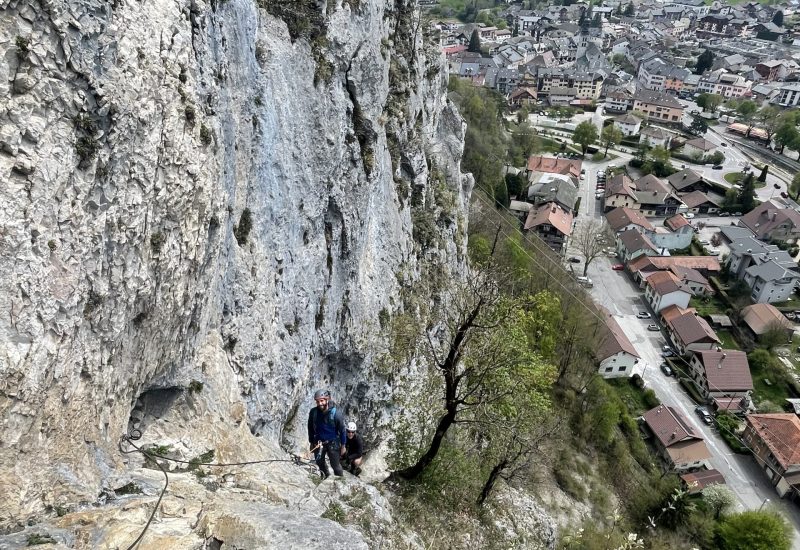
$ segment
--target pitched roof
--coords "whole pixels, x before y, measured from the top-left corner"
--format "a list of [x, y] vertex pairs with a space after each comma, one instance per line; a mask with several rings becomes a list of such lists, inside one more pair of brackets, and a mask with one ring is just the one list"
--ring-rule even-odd
[[703, 470], [682, 474], [679, 476], [686, 485], [690, 494], [701, 492], [705, 488], [712, 485], [721, 484], [726, 484], [723, 476], [717, 469], [710, 469], [708, 470]]
[[672, 266], [680, 266], [699, 270], [714, 271], [720, 271], [721, 267], [717, 258], [710, 256], [652, 256], [648, 257], [638, 258], [628, 265], [629, 269], [633, 272], [640, 271], [667, 270]]
[[580, 174], [582, 162], [581, 160], [555, 158], [538, 155], [533, 155], [528, 159], [527, 168], [530, 171], [554, 173], [578, 177]]
[[693, 314], [697, 313], [696, 312], [695, 308], [688, 308], [684, 309], [677, 305], [673, 304], [673, 305], [668, 306], [659, 312], [665, 323], [669, 324], [670, 321], [676, 318], [689, 313]]
[[635, 252], [641, 250], [650, 250], [655, 252], [656, 248], [650, 240], [646, 236], [636, 229], [629, 229], [619, 234], [619, 237], [625, 248], [629, 252]]
[[523, 229], [527, 230], [548, 223], [564, 235], [570, 235], [572, 230], [572, 225], [573, 215], [560, 207], [555, 203], [545, 203], [530, 210]]
[[667, 180], [677, 192], [689, 186], [702, 181], [702, 176], [690, 168], [686, 168], [668, 177]]
[[708, 381], [709, 391], [738, 391], [753, 390], [753, 385], [746, 354], [742, 351], [725, 349], [721, 351], [709, 350], [704, 350], [693, 352], [698, 355]]
[[616, 194], [623, 194], [635, 199], [634, 188], [635, 187], [632, 180], [625, 174], [618, 174], [608, 179], [605, 195], [606, 197]]
[[743, 321], [751, 328], [756, 335], [761, 335], [768, 331], [776, 326], [788, 329], [792, 329], [792, 325], [780, 311], [772, 305], [767, 303], [757, 303], [742, 308], [741, 313]]
[[654, 228], [641, 213], [640, 211], [631, 209], [626, 207], [618, 207], [606, 213], [606, 220], [614, 232], [616, 232], [630, 224], [636, 225], [646, 229], [653, 230]]
[[635, 348], [610, 312], [604, 310], [604, 320], [607, 329], [601, 338], [598, 348], [598, 359], [603, 360], [620, 352], [625, 352], [636, 358], [640, 357]]
[[782, 264], [774, 259], [771, 259], [762, 263], [748, 267], [745, 271], [747, 274], [765, 281], [777, 281], [783, 279], [800, 278], [797, 272], [788, 269]]
[[693, 191], [680, 197], [681, 201], [689, 208], [695, 208], [707, 202], [717, 207], [720, 206], [721, 201], [701, 191]]
[[642, 88], [634, 94], [634, 100], [647, 104], [650, 104], [665, 107], [679, 109], [683, 109], [683, 105], [673, 96], [662, 92], [658, 92]]
[[719, 339], [706, 320], [692, 313], [688, 313], [673, 319], [667, 323], [672, 329], [683, 344], [686, 345], [703, 342], [706, 343], [720, 343]]
[[740, 221], [740, 224], [748, 228], [759, 238], [763, 238], [770, 235], [775, 228], [780, 225], [786, 223], [793, 228], [800, 228], [800, 214], [794, 210], [789, 208], [780, 208], [771, 202], [767, 201], [758, 206], [754, 209], [743, 216]]
[[716, 145], [709, 141], [701, 137], [700, 137], [687, 141], [684, 145], [688, 145], [694, 147], [703, 151], [710, 151], [716, 149]]
[[647, 126], [641, 130], [640, 135], [643, 135], [655, 138], [660, 140], [664, 139], [670, 135], [666, 130], [656, 126]]
[[673, 462], [677, 464], [698, 461], [707, 459], [711, 456], [702, 438], [696, 428], [676, 409], [667, 405], [661, 405], [646, 412], [643, 417], [647, 425], [666, 450]]
[[709, 285], [708, 279], [695, 269], [686, 267], [679, 265], [670, 265], [668, 269], [678, 277], [679, 279], [705, 285]]
[[774, 414], [751, 414], [746, 417], [747, 422], [764, 442], [782, 467], [786, 469], [793, 465], [800, 465], [800, 418], [792, 413], [776, 413]]
[[684, 216], [680, 215], [676, 215], [664, 221], [666, 226], [670, 228], [672, 231], [676, 231], [682, 227], [690, 225]]
[[742, 227], [729, 225], [727, 226], [723, 226], [719, 228], [719, 232], [730, 242], [748, 237], [752, 237], [753, 235], [752, 231], [746, 227]]
[[670, 293], [678, 291], [689, 292], [676, 276], [670, 272], [666, 271], [659, 271], [647, 278], [647, 285], [651, 287], [656, 294], [663, 296]]

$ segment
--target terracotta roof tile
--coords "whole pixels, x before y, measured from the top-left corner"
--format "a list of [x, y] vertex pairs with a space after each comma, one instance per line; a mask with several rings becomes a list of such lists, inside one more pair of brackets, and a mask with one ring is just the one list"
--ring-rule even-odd
[[793, 465], [800, 465], [800, 418], [792, 413], [777, 413], [775, 414], [752, 414], [747, 416], [746, 420], [768, 447], [782, 467], [786, 469]]
[[695, 352], [699, 357], [704, 369], [710, 392], [753, 390], [753, 385], [746, 354], [741, 351], [724, 349], [720, 351], [712, 351], [704, 350]]

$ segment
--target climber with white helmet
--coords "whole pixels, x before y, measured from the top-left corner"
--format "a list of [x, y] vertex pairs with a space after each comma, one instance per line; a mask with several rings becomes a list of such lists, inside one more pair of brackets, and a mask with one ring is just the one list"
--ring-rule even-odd
[[346, 455], [345, 460], [348, 471], [357, 477], [361, 472], [361, 465], [363, 461], [363, 440], [360, 434], [357, 433], [357, 427], [356, 423], [351, 421], [347, 424], [346, 431]]
[[330, 476], [325, 458], [327, 454], [335, 476], [343, 476], [343, 471], [339, 458], [344, 456], [346, 451], [345, 445], [346, 439], [343, 415], [336, 407], [328, 390], [317, 390], [314, 395], [316, 406], [310, 410], [308, 421], [308, 434], [310, 449], [314, 451], [316, 462], [324, 479]]

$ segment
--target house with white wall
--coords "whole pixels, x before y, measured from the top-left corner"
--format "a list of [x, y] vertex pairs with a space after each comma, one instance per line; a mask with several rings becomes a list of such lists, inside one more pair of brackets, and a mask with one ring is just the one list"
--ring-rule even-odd
[[604, 315], [605, 326], [606, 330], [601, 339], [596, 353], [599, 360], [598, 373], [605, 378], [628, 377], [633, 374], [634, 367], [640, 363], [641, 358], [637, 351], [611, 313], [605, 310]]
[[680, 354], [683, 355], [690, 351], [709, 350], [714, 349], [721, 344], [721, 341], [705, 319], [696, 315], [692, 310], [679, 316], [672, 318], [666, 322], [666, 327], [669, 338]]
[[653, 274], [646, 278], [645, 289], [645, 298], [653, 310], [658, 313], [663, 309], [671, 305], [675, 305], [682, 308], [687, 308], [691, 297], [691, 293], [685, 285], [673, 274], [667, 271], [660, 271]]

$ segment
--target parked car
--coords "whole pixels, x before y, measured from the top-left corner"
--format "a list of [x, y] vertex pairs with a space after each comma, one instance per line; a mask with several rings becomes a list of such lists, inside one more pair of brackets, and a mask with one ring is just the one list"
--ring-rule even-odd
[[711, 167], [713, 168], [711, 169], [716, 170], [722, 170], [723, 168], [723, 166], [721, 165], [715, 165]]
[[682, 214], [684, 218], [689, 219], [693, 219], [695, 216], [695, 214], [691, 212], [687, 212]]
[[776, 183], [773, 185], [775, 189], [781, 189], [781, 188], [780, 184]]
[[734, 211], [733, 216], [742, 216], [742, 212], [735, 212]]
[[781, 192], [780, 195], [782, 198], [787, 199], [789, 198], [789, 195], [785, 192]]
[[656, 324], [649, 324], [647, 328], [648, 331], [660, 331], [660, 327]]
[[701, 419], [705, 424], [710, 425], [713, 423], [713, 418], [706, 408], [699, 405], [695, 407], [695, 411]]
[[615, 264], [611, 266], [611, 269], [616, 271], [620, 271], [624, 270], [624, 265], [622, 264]]
[[725, 142], [721, 142], [721, 146], [726, 147], [729, 145]]
[[669, 365], [665, 362], [660, 364], [660, 368], [663, 373], [667, 376], [672, 376], [673, 372]]
[[721, 217], [729, 217], [730, 215], [730, 213], [728, 212], [722, 212], [718, 215]]
[[670, 345], [664, 344], [666, 345], [662, 345], [662, 352], [673, 352], [674, 354], [674, 351]]
[[571, 257], [567, 260], [571, 263], [580, 263], [582, 260], [580, 258], [576, 257]]
[[578, 283], [584, 286], [591, 288], [593, 285], [592, 280], [588, 277], [580, 276], [576, 278], [576, 279]]
[[709, 241], [705, 239], [702, 239], [697, 242], [701, 245], [706, 246], [710, 245], [710, 243]]
[[650, 316], [649, 312], [643, 311], [641, 311], [637, 313], [637, 318], [640, 319], [648, 319], [651, 317]]
[[672, 350], [666, 350], [668, 351], [663, 351], [661, 355], [662, 355], [663, 358], [667, 358], [671, 357], [676, 356], [676, 353]]

